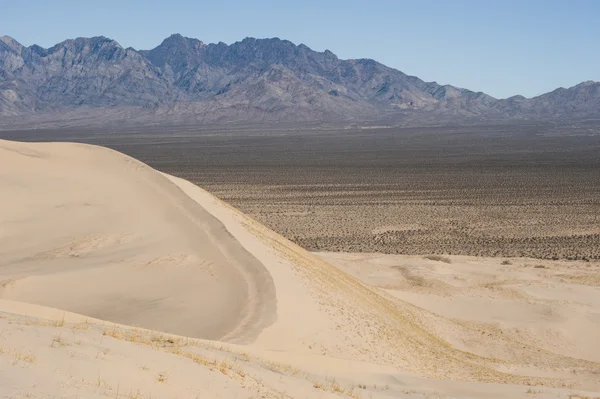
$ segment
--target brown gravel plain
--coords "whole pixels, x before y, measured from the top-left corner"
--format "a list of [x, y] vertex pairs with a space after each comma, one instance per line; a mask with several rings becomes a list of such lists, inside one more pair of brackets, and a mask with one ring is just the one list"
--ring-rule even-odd
[[307, 249], [316, 251], [373, 252], [396, 254], [449, 254], [591, 260], [600, 258], [600, 123], [591, 121], [567, 124], [522, 124], [487, 126], [423, 128], [339, 129], [305, 129], [295, 126], [264, 127], [252, 129], [231, 127], [144, 128], [134, 131], [66, 131], [0, 132], [6, 138], [24, 140], [69, 140], [105, 145], [126, 153], [162, 171], [190, 180]]

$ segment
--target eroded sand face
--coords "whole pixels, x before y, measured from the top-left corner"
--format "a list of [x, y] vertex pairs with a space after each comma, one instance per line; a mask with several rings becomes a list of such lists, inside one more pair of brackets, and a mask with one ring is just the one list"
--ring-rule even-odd
[[[3, 332], [0, 347], [0, 395], [18, 397], [47, 394], [59, 397], [298, 397], [409, 398], [472, 397], [595, 397], [600, 389], [600, 361], [594, 339], [598, 327], [597, 264], [592, 262], [563, 264], [512, 259], [512, 265], [501, 265], [502, 259], [450, 257], [450, 263], [418, 257], [310, 253], [189, 182], [161, 174], [128, 157], [102, 148], [68, 144], [24, 144], [1, 142], [0, 194], [12, 211], [0, 210], [0, 275], [0, 327]], [[220, 341], [201, 341], [150, 330], [198, 336]], [[151, 330], [109, 324], [98, 319], [141, 325]]]

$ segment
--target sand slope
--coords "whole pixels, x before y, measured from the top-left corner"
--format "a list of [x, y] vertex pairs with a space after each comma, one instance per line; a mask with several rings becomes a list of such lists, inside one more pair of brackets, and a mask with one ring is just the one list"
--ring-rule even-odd
[[[398, 369], [430, 377], [461, 380], [554, 386], [584, 387], [588, 389], [599, 389], [600, 359], [565, 350], [545, 350], [553, 344], [562, 345], [547, 335], [536, 341], [547, 341], [546, 345], [535, 345], [494, 330], [494, 335], [476, 324], [462, 323], [400, 298], [392, 291], [383, 289], [337, 261], [338, 254], [318, 254], [323, 258], [336, 263], [337, 268], [292, 243], [190, 183], [173, 178], [193, 198], [200, 202], [207, 210], [221, 220], [231, 233], [262, 261], [273, 277], [278, 293], [277, 321], [260, 334], [255, 344], [266, 349], [296, 353], [308, 353], [394, 366]], [[596, 324], [589, 324], [591, 331], [583, 333], [583, 347], [595, 347]], [[566, 323], [563, 327], [573, 336], [580, 334], [579, 325]], [[591, 279], [598, 275], [598, 265], [585, 263], [592, 268], [586, 272]], [[489, 273], [502, 280], [502, 269], [487, 269]], [[599, 308], [593, 302], [589, 317], [593, 317]], [[447, 274], [462, 274], [459, 267], [456, 271], [446, 270]], [[393, 284], [392, 275], [383, 275]], [[470, 313], [468, 303], [463, 310]], [[505, 313], [512, 313], [508, 305]]]
[[242, 341], [254, 338], [259, 331], [274, 320], [275, 294], [273, 283], [265, 268], [236, 241], [219, 222], [168, 180], [145, 165], [122, 154], [99, 147], [71, 144], [23, 144], [0, 141], [0, 297], [54, 307], [106, 320], [197, 337], [219, 339], [225, 336]]
[[[355, 398], [430, 397], [594, 397], [590, 391], [600, 391], [600, 363], [593, 342], [597, 329], [597, 265], [565, 278], [577, 286], [555, 291], [554, 287], [534, 286], [526, 299], [506, 281], [522, 275], [523, 270], [496, 269], [483, 261], [481, 271], [475, 258], [466, 267], [415, 258], [404, 264], [396, 258], [360, 256], [348, 254], [311, 254], [187, 181], [161, 174], [125, 155], [97, 147], [69, 144], [27, 144], [0, 142], [0, 216], [0, 379], [0, 395], [19, 397], [48, 393], [56, 397], [351, 397]], [[555, 298], [560, 304], [548, 312], [541, 302]], [[101, 320], [143, 327], [149, 330], [109, 324]], [[453, 291], [449, 287], [454, 280], [465, 282]], [[469, 292], [473, 299], [459, 297], [455, 291]], [[484, 293], [490, 304], [478, 308]], [[574, 310], [572, 318], [554, 315]], [[562, 301], [578, 302], [561, 309]], [[590, 330], [577, 339], [579, 328]], [[202, 341], [187, 336], [228, 342]], [[151, 330], [179, 334], [173, 336]]]
[[[0, 345], [0, 397], [13, 398], [51, 397], [56, 398], [111, 398], [134, 399], [167, 398], [341, 398], [368, 399], [410, 398], [414, 399], [471, 398], [595, 398], [594, 393], [581, 390], [431, 380], [404, 373], [381, 365], [340, 360], [323, 356], [288, 356], [284, 361], [278, 358], [278, 353], [257, 351], [254, 347], [230, 345], [160, 333], [141, 329], [99, 325], [93, 321], [63, 322], [62, 318], [47, 320], [0, 312], [0, 327], [2, 334]], [[33, 305], [24, 310], [49, 315], [50, 310]], [[15, 304], [0, 303], [16, 311]], [[75, 315], [67, 315], [67, 319], [76, 319]]]
[[504, 259], [461, 256], [444, 256], [439, 260], [416, 256], [371, 254], [322, 253], [319, 256], [369, 284], [380, 288], [397, 298], [467, 328], [481, 330], [483, 337], [478, 340], [467, 337], [459, 329], [438, 331], [440, 335], [455, 346], [488, 356], [503, 356], [496, 351], [499, 345], [492, 345], [486, 337], [495, 337], [500, 334], [507, 340], [538, 349], [540, 358], [554, 354], [600, 363], [600, 262], [570, 261], [555, 261], [521, 258]]

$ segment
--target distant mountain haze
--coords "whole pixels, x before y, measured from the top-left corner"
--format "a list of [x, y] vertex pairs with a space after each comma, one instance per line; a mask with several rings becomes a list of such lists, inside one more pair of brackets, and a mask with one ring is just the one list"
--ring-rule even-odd
[[589, 81], [567, 89], [561, 88], [540, 96], [529, 99], [519, 96], [498, 100], [484, 93], [420, 80], [370, 59], [342, 60], [330, 51], [317, 52], [302, 44], [297, 45], [285, 40], [248, 38], [230, 45], [222, 43], [211, 44], [174, 34], [153, 49], [140, 51], [130, 48], [123, 48], [115, 41], [104, 37], [82, 38], [67, 40], [47, 49], [34, 45], [26, 48], [9, 36], [0, 37], [0, 117], [21, 116], [25, 118], [43, 114], [56, 114], [79, 118], [104, 112], [122, 119], [174, 121], [214, 122], [243, 121], [339, 121], [381, 120], [396, 121], [409, 120], [416, 123], [447, 118], [476, 120], [586, 118], [600, 116], [600, 83]]

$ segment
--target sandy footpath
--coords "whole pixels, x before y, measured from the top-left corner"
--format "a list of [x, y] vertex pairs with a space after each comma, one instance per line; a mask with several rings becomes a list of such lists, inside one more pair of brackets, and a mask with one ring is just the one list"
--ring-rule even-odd
[[446, 261], [363, 254], [311, 254], [187, 181], [159, 173], [132, 158], [104, 148], [74, 144], [29, 144], [0, 141], [0, 397], [249, 398], [310, 398], [314, 397], [409, 398], [600, 397], [600, 362], [597, 343], [600, 308], [597, 264], [539, 265], [532, 260], [512, 259], [510, 265], [499, 264], [503, 260], [453, 257]]

